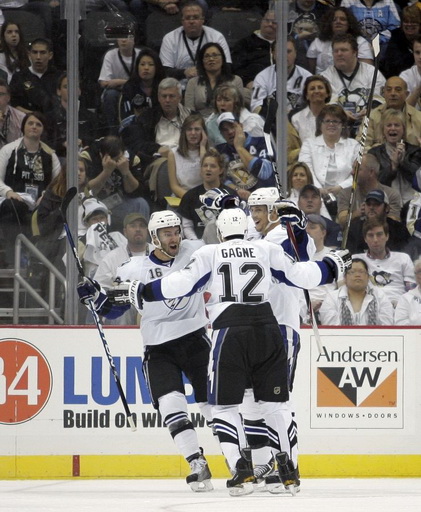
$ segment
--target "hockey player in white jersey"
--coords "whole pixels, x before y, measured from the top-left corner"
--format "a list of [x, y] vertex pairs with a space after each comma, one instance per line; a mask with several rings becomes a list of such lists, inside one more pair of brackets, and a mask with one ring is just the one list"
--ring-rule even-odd
[[[295, 254], [284, 223], [289, 221], [293, 226], [301, 261], [308, 261], [315, 252], [314, 242], [305, 230], [306, 224], [306, 216], [292, 202], [280, 200], [279, 190], [275, 187], [259, 188], [250, 194], [248, 201], [251, 217], [254, 224], [254, 230], [253, 239], [264, 239], [282, 246], [285, 252], [294, 258]], [[266, 430], [259, 406], [255, 401], [251, 390], [247, 390], [241, 408], [248, 442], [253, 451], [254, 472], [257, 482], [267, 480], [265, 488], [272, 492], [281, 492], [282, 488], [274, 471], [274, 461], [269, 443], [271, 436]], [[300, 321], [299, 315], [300, 307], [300, 301], [303, 297], [302, 290], [281, 283], [277, 286], [272, 288], [270, 295], [270, 302], [281, 331], [287, 353], [289, 390], [292, 391], [298, 353], [300, 349], [300, 339], [299, 335]], [[292, 404], [288, 401], [288, 409], [284, 409], [285, 430], [280, 440], [282, 449], [292, 461], [297, 473], [295, 485], [299, 491], [297, 425], [295, 419], [295, 414]]]
[[[155, 303], [144, 303], [144, 308], [138, 308], [142, 315], [141, 330], [144, 347], [143, 370], [154, 407], [159, 410], [179, 451], [191, 466], [191, 474], [186, 478], [187, 482], [194, 491], [212, 491], [211, 474], [198, 442], [197, 434], [188, 416], [187, 405], [182, 378], [182, 371], [189, 378], [195, 393], [195, 398], [206, 420], [211, 421], [210, 407], [207, 402], [207, 370], [210, 348], [210, 341], [206, 334], [207, 319], [202, 293], [188, 297], [171, 299]], [[184, 267], [189, 261], [193, 252], [204, 243], [200, 241], [181, 240], [181, 228], [180, 219], [171, 210], [152, 213], [148, 226], [152, 242], [155, 248], [148, 257], [131, 259], [117, 270], [117, 282], [137, 280], [147, 283], [168, 275]], [[129, 306], [118, 306], [110, 303], [94, 281], [86, 281], [77, 287], [82, 302], [93, 298], [99, 314], [111, 318], [119, 316]]]
[[[253, 491], [254, 476], [250, 458], [245, 450], [247, 443], [239, 412], [239, 405], [242, 401], [248, 378], [252, 381], [255, 398], [259, 401], [266, 423], [274, 435], [273, 443], [281, 481], [295, 495], [293, 468], [286, 463], [285, 454], [281, 453], [280, 436], [285, 427], [283, 411], [289, 398], [287, 360], [285, 348], [277, 321], [273, 314], [269, 301], [270, 293], [274, 278], [300, 287], [315, 286], [336, 280], [350, 264], [350, 253], [346, 251], [327, 255], [322, 262], [294, 263], [278, 245], [266, 241], [250, 242], [243, 239], [247, 226], [247, 219], [243, 210], [235, 208], [222, 211], [217, 220], [217, 228], [222, 244], [203, 246], [193, 254], [190, 262], [181, 270], [146, 285], [138, 281], [131, 282], [125, 291], [126, 297], [134, 304], [144, 301], [166, 300], [170, 298], [189, 297], [206, 289], [210, 296], [206, 306], [213, 329], [212, 342], [212, 354], [209, 367], [208, 399], [212, 407], [213, 424], [233, 476], [227, 483], [231, 495], [246, 494]], [[121, 298], [121, 288], [116, 298]]]

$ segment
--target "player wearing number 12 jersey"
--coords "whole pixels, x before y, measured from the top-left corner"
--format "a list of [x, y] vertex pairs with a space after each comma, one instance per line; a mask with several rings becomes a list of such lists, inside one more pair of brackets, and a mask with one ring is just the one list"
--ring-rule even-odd
[[301, 287], [311, 287], [334, 281], [349, 263], [338, 255], [326, 256], [322, 262], [294, 263], [278, 245], [266, 241], [250, 242], [243, 239], [248, 225], [246, 215], [240, 208], [221, 211], [216, 223], [221, 244], [201, 247], [193, 255], [190, 262], [181, 270], [146, 285], [140, 282], [131, 282], [127, 293], [133, 303], [191, 296], [206, 289], [211, 294], [206, 306], [213, 329], [212, 340], [212, 353], [209, 368], [208, 399], [212, 406], [213, 424], [233, 476], [227, 483], [231, 494], [244, 494], [252, 492], [252, 486], [245, 486], [254, 480], [253, 469], [245, 451], [246, 439], [238, 408], [242, 400], [249, 376], [252, 381], [255, 399], [259, 401], [265, 421], [274, 434], [274, 450], [277, 455], [280, 477], [285, 486], [290, 488], [291, 478], [286, 472], [279, 441], [280, 433], [284, 428], [282, 410], [289, 397], [286, 353], [279, 327], [268, 300], [274, 278]]

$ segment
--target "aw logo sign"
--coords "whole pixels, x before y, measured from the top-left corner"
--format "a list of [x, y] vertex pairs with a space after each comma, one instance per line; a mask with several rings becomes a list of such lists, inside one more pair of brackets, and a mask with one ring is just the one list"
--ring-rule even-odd
[[34, 346], [26, 341], [18, 339], [1, 339], [0, 344], [0, 424], [19, 424], [30, 420], [40, 413], [48, 401], [52, 388], [52, 376], [51, 369], [44, 355]]
[[369, 336], [362, 338], [355, 336], [323, 336], [323, 351], [320, 355], [312, 345], [312, 367], [311, 428], [403, 428], [403, 391], [402, 386], [403, 378], [403, 337]]

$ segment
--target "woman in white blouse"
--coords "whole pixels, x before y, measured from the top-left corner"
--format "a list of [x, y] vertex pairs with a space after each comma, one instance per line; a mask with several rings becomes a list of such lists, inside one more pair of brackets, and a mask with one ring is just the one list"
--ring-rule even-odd
[[347, 118], [346, 113], [340, 105], [326, 105], [316, 119], [316, 137], [306, 139], [303, 143], [299, 155], [299, 161], [306, 163], [309, 167], [313, 175], [314, 185], [320, 189], [322, 196], [331, 193], [336, 196], [342, 188], [346, 188], [352, 184], [352, 168], [358, 153], [359, 142], [348, 137]]
[[346, 273], [344, 277], [345, 284], [335, 291], [328, 291], [319, 312], [321, 323], [324, 325], [393, 325], [393, 306], [384, 293], [380, 288], [371, 286], [369, 282], [369, 276], [367, 264], [364, 260], [354, 257], [351, 268]]
[[421, 325], [421, 258], [417, 258], [414, 262], [415, 277], [417, 283], [417, 287], [407, 292], [401, 296], [397, 303], [395, 311], [395, 325]]

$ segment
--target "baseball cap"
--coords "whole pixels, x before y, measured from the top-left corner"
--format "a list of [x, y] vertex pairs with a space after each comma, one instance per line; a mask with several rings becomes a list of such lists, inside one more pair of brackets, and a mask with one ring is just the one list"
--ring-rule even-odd
[[217, 120], [218, 127], [220, 128], [221, 124], [224, 122], [228, 122], [233, 123], [237, 122], [237, 120], [232, 112], [222, 112], [224, 113], [220, 114]]
[[148, 223], [145, 217], [139, 213], [130, 213], [125, 216], [123, 223], [124, 227], [138, 220], [141, 220], [145, 227], [147, 227]]
[[82, 221], [86, 224], [89, 219], [92, 215], [100, 212], [106, 214], [108, 218], [108, 222], [110, 223], [109, 213], [110, 213], [106, 205], [95, 198], [91, 197], [84, 200], [82, 204], [83, 208], [83, 212]]
[[370, 191], [366, 196], [365, 201], [370, 200], [368, 199], [373, 199], [380, 203], [382, 203], [389, 204], [389, 200], [387, 195], [384, 191], [379, 189], [377, 189]]
[[311, 184], [307, 184], [300, 190], [299, 195], [300, 198], [305, 192], [310, 191], [317, 193], [318, 196], [321, 197], [321, 195], [320, 191], [315, 185]]
[[310, 222], [316, 224], [320, 224], [325, 230], [327, 229], [327, 225], [325, 219], [319, 215], [315, 214], [311, 214], [307, 215], [308, 222]]

